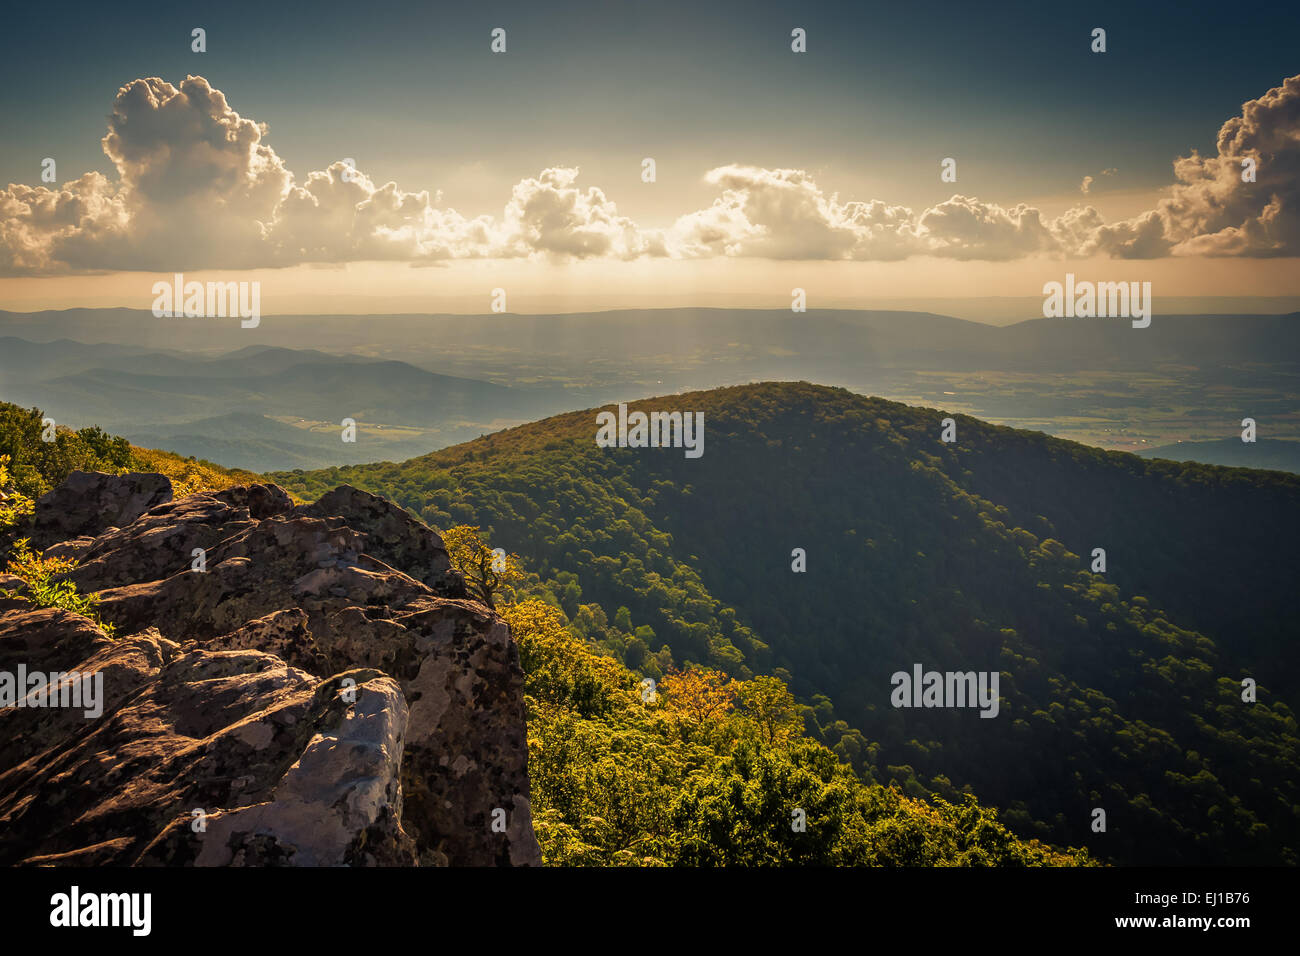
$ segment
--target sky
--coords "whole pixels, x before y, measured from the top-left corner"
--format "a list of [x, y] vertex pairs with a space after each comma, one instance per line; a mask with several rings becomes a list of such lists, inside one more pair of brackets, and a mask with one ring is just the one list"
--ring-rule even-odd
[[[0, 51], [0, 308], [23, 309], [97, 304], [148, 307], [153, 280], [178, 270], [193, 278], [260, 280], [267, 311], [487, 311], [493, 287], [508, 290], [511, 311], [546, 311], [561, 302], [636, 305], [789, 301], [792, 287], [806, 287], [811, 308], [914, 297], [1031, 297], [1067, 271], [1106, 280], [1148, 280], [1166, 297], [1300, 296], [1300, 57], [1300, 11], [1207, 4], [1134, 4], [764, 3], [323, 4], [232, 4], [195, 8], [66, 4], [8, 10]], [[1241, 183], [1240, 156], [1257, 158], [1256, 182]], [[493, 29], [505, 29], [505, 53], [491, 52]], [[1092, 52], [1095, 27], [1106, 29], [1106, 52]], [[940, 179], [943, 159], [955, 159], [955, 182]], [[793, 29], [805, 31], [806, 53], [791, 50]], [[193, 28], [205, 30], [206, 52], [192, 50]], [[655, 181], [644, 182], [644, 159], [654, 158]], [[55, 161], [54, 181], [42, 182], [45, 160]]]

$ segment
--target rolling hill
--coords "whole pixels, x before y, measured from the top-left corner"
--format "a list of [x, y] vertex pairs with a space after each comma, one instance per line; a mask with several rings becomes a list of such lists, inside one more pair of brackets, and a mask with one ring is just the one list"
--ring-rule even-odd
[[[0, 393], [6, 401], [42, 408], [60, 424], [98, 425], [143, 444], [259, 470], [404, 458], [571, 406], [573, 399], [562, 390], [530, 387], [513, 388], [481, 380], [441, 374], [397, 360], [264, 345], [248, 345], [231, 352], [212, 354], [165, 351], [130, 345], [88, 345], [64, 339], [41, 343], [7, 336], [0, 339]], [[356, 443], [341, 443], [340, 423], [347, 417], [360, 425]], [[285, 425], [285, 419], [295, 419], [305, 427]]]
[[[426, 676], [432, 659], [383, 649], [394, 637], [393, 606], [416, 607], [406, 622], [459, 638], [431, 644], [455, 664], [454, 684], [474, 706], [466, 724], [478, 740], [447, 736], [446, 707], [424, 711], [441, 736], [412, 733], [418, 750], [366, 745], [360, 750], [402, 766], [402, 830], [352, 812], [337, 796], [356, 770], [313, 762], [330, 805], [365, 830], [341, 862], [402, 864], [426, 859], [410, 834], [421, 833], [442, 863], [503, 862], [500, 842], [461, 820], [439, 823], [465, 792], [461, 762], [448, 769], [454, 786], [432, 802], [427, 795], [445, 780], [448, 749], [492, 766], [491, 789], [502, 786], [502, 773], [526, 774], [527, 810], [519, 836], [531, 859], [562, 866], [868, 865], [873, 866], [1093, 866], [1089, 852], [1019, 839], [968, 792], [949, 800], [919, 799], [862, 778], [806, 732], [809, 722], [783, 683], [768, 676], [740, 682], [708, 669], [669, 673], [648, 698], [643, 678], [579, 635], [556, 607], [512, 591], [500, 607], [477, 586], [475, 555], [485, 546], [470, 528], [451, 529], [443, 540], [390, 502], [345, 486], [313, 503], [296, 503], [256, 475], [134, 446], [93, 426], [77, 431], [61, 426], [53, 443], [41, 439], [43, 411], [0, 403], [0, 558], [4, 558], [0, 641], [10, 658], [31, 664], [34, 654], [77, 654], [90, 630], [100, 651], [130, 659], [159, 639], [161, 667], [180, 645], [161, 636], [164, 630], [224, 669], [233, 657], [208, 653], [256, 643], [255, 674], [339, 665], [320, 649], [331, 636], [388, 668]], [[172, 788], [138, 788], [127, 799], [104, 763], [159, 759], [154, 770], [174, 787], [202, 787], [205, 801], [248, 800], [250, 775], [217, 775], [232, 793], [213, 797], [212, 749], [223, 733], [205, 733], [194, 764], [176, 760], [167, 728], [178, 712], [194, 713], [187, 689], [229, 696], [227, 680], [162, 680], [153, 692], [138, 685], [96, 724], [41, 721], [5, 739], [23, 754], [3, 775], [10, 814], [35, 825], [4, 829], [4, 854], [48, 865], [178, 861], [188, 853], [149, 855], [159, 844], [156, 831], [192, 800]], [[267, 534], [277, 555], [252, 596], [245, 579], [207, 606], [257, 615], [250, 627], [215, 639], [194, 619], [193, 580], [173, 573], [197, 540], [250, 552], [215, 561], [206, 580], [219, 580], [267, 557]], [[344, 581], [355, 575], [358, 562], [378, 604], [356, 606], [370, 592], [328, 587], [343, 614], [337, 630], [292, 605], [266, 617], [266, 603], [311, 602], [300, 585], [329, 564]], [[340, 851], [334, 828], [259, 828], [259, 848], [275, 844], [267, 862]], [[46, 801], [29, 795], [49, 783], [47, 760], [32, 754], [36, 738], [57, 758], [62, 786], [70, 752], [90, 759], [89, 772], [72, 794]], [[336, 738], [308, 723], [304, 731], [282, 737], [291, 753], [253, 768], [297, 766], [292, 745]], [[465, 626], [492, 633], [502, 655], [465, 654]], [[162, 592], [172, 584], [171, 601], [118, 605], [122, 593]], [[255, 713], [264, 710], [256, 686], [235, 694]], [[500, 734], [503, 720], [517, 722], [526, 711], [527, 733]], [[379, 630], [361, 635], [350, 615], [359, 612]], [[475, 794], [464, 806], [482, 820], [483, 796]], [[85, 807], [111, 803], [110, 823]], [[437, 821], [420, 816], [421, 808], [437, 808]]]
[[298, 427], [260, 415], [232, 412], [228, 414], [177, 425], [159, 425], [147, 430], [127, 430], [126, 437], [138, 446], [171, 450], [182, 455], [227, 463], [231, 466], [260, 472], [284, 467], [319, 468], [341, 461], [361, 462], [373, 460], [377, 451], [390, 458], [407, 457], [427, 450], [426, 440], [386, 440], [377, 448], [373, 442], [341, 444], [338, 429], [318, 430]]
[[[693, 660], [745, 678], [768, 672], [782, 677], [810, 708], [809, 729], [869, 780], [897, 783], [915, 796], [975, 793], [1021, 833], [1125, 863], [1295, 863], [1300, 842], [1297, 742], [1296, 600], [1290, 544], [1300, 532], [1300, 477], [1144, 459], [956, 416], [957, 442], [940, 442], [942, 413], [802, 383], [735, 387], [632, 403], [633, 409], [703, 411], [707, 425], [706, 453], [688, 460], [679, 449], [602, 449], [595, 446], [595, 410], [550, 418], [407, 461], [278, 474], [275, 480], [308, 499], [341, 482], [388, 495], [438, 528], [474, 523], [533, 570], [532, 591], [562, 608], [574, 627], [648, 677]], [[942, 672], [997, 671], [1002, 701], [996, 720], [962, 709], [893, 707], [891, 675], [917, 665]], [[1106, 571], [1093, 573], [1094, 548], [1106, 549]], [[791, 570], [795, 548], [806, 551], [806, 572]], [[1105, 833], [1091, 829], [1098, 808], [1108, 815]], [[1258, 682], [1256, 702], [1244, 700], [1246, 678]]]

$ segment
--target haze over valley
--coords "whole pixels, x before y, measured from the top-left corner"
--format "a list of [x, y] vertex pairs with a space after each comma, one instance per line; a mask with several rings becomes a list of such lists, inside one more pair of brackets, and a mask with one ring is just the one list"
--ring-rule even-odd
[[[1300, 315], [1157, 315], [1148, 329], [1134, 330], [1124, 321], [1033, 319], [1000, 327], [921, 312], [676, 309], [549, 315], [267, 316], [256, 329], [240, 329], [235, 321], [155, 318], [148, 312], [76, 309], [32, 314], [0, 313], [0, 385], [7, 400], [41, 407], [63, 424], [99, 424], [142, 444], [254, 470], [279, 470], [409, 457], [551, 414], [679, 391], [764, 381], [810, 381], [1079, 440], [1099, 448], [1249, 467], [1300, 470]], [[1239, 442], [1241, 417], [1265, 422], [1256, 444]], [[360, 432], [356, 444], [339, 441], [341, 419], [356, 419]]]

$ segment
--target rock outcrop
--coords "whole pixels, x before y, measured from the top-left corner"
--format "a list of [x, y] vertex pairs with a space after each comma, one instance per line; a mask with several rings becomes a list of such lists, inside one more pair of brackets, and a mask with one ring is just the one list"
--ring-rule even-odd
[[525, 719], [518, 651], [507, 626], [490, 608], [469, 599], [438, 534], [393, 503], [345, 485], [311, 505], [296, 506], [279, 487], [255, 485], [175, 499], [151, 476], [76, 475], [39, 502], [36, 523], [48, 552], [78, 560], [67, 579], [100, 597], [99, 613], [116, 628], [114, 638], [80, 615], [9, 601], [0, 606], [0, 673], [73, 673], [83, 688], [103, 686], [95, 717], [87, 706], [16, 706], [0, 709], [0, 865], [517, 865], [541, 863], [530, 813]]
[[153, 506], [173, 499], [172, 483], [166, 476], [154, 473], [135, 473], [117, 476], [94, 472], [74, 471], [58, 486], [38, 499], [35, 504], [33, 544], [40, 548], [75, 537], [96, 534], [110, 527], [128, 524]]

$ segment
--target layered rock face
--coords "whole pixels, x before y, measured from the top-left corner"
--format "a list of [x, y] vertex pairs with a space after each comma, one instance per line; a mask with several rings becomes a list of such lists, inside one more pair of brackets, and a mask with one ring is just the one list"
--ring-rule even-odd
[[295, 507], [282, 488], [255, 485], [173, 499], [165, 476], [77, 474], [37, 503], [35, 543], [79, 563], [66, 578], [101, 597], [100, 614], [117, 629], [113, 638], [79, 614], [0, 601], [0, 673], [74, 674], [83, 687], [103, 686], [96, 717], [88, 707], [36, 706], [40, 694], [0, 711], [0, 865], [521, 865], [541, 863], [530, 814], [525, 717], [518, 651], [506, 624], [487, 607], [469, 599], [437, 533], [386, 500], [344, 485], [311, 505]]

